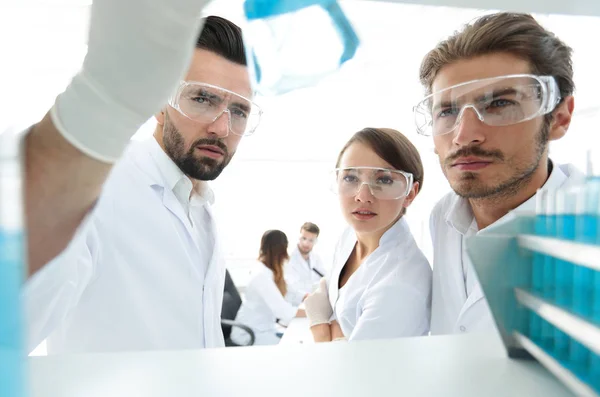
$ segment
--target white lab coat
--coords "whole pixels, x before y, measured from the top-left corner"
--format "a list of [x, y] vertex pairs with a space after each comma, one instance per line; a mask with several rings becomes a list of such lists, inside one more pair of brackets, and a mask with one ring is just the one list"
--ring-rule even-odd
[[[224, 345], [220, 322], [225, 273], [224, 259], [220, 249], [213, 221], [211, 227], [214, 244], [210, 261], [200, 266], [202, 255], [192, 236], [195, 232], [182, 206], [171, 190], [165, 187], [164, 177], [150, 153], [148, 142], [132, 144], [121, 161], [116, 165], [86, 226], [63, 253], [34, 276], [25, 286], [24, 293], [30, 328], [29, 347], [33, 348], [46, 337], [49, 354], [117, 351], [219, 347]], [[210, 204], [207, 210], [213, 219]]]
[[[435, 205], [430, 218], [430, 229], [434, 251], [431, 331], [432, 335], [474, 332], [498, 332], [491, 312], [474, 270], [465, 250], [466, 239], [472, 235], [484, 233], [489, 229], [478, 230], [468, 201], [450, 192]], [[570, 165], [555, 165], [544, 187], [554, 189], [581, 182], [585, 176]], [[535, 209], [535, 195], [515, 209], [521, 212], [527, 211], [533, 213]], [[514, 218], [514, 213], [510, 212], [493, 225]]]
[[[286, 300], [277, 287], [273, 272], [260, 261], [256, 261], [253, 267], [250, 281], [247, 286], [243, 303], [236, 317], [236, 321], [248, 326], [255, 332], [255, 345], [271, 345], [279, 343], [280, 338], [276, 336], [276, 319], [287, 325], [296, 315], [297, 309]], [[248, 334], [244, 331], [237, 327], [232, 327], [231, 340], [238, 344], [245, 345], [249, 342]]]
[[[306, 261], [296, 246], [290, 254], [290, 258], [284, 270], [286, 281], [290, 287], [304, 295], [313, 292], [313, 286], [319, 282], [321, 278], [325, 276], [326, 271], [323, 262], [319, 256], [314, 250], [309, 253], [309, 260]], [[299, 304], [299, 302], [291, 302], [295, 304]]]
[[406, 221], [402, 217], [381, 237], [379, 247], [365, 259], [341, 290], [339, 290], [339, 276], [357, 242], [355, 232], [349, 227], [343, 234], [336, 248], [332, 273], [328, 281], [328, 292], [334, 315], [340, 325], [345, 337], [350, 341], [357, 340], [391, 338], [426, 335], [429, 330], [431, 299], [431, 268], [427, 260], [416, 244]]

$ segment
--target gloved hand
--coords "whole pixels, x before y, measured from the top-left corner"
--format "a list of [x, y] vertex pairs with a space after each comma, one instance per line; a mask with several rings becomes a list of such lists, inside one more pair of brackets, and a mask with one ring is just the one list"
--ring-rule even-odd
[[59, 96], [50, 112], [54, 124], [63, 137], [82, 152], [97, 160], [110, 163], [118, 159], [127, 145], [131, 137], [149, 118], [163, 107], [188, 69], [202, 24], [200, 17], [201, 10], [210, 0], [94, 0], [92, 4], [88, 49], [82, 68], [64, 92]]
[[305, 310], [311, 327], [320, 324], [328, 324], [333, 313], [333, 310], [329, 302], [326, 279], [322, 278], [317, 289], [307, 297], [304, 301]]

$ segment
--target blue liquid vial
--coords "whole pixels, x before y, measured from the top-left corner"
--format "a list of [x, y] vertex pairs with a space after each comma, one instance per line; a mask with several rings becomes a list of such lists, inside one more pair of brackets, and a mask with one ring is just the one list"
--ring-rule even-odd
[[592, 321], [596, 323], [596, 325], [600, 326], [600, 271], [594, 271], [593, 298], [593, 306]]
[[[600, 177], [596, 176], [590, 176], [586, 181], [578, 196], [576, 208], [577, 212], [576, 217], [576, 240], [581, 243], [588, 244], [597, 244], [598, 238], [598, 229], [597, 225], [599, 216], [598, 212], [600, 195]], [[573, 308], [574, 312], [586, 318], [590, 319], [592, 315], [593, 291], [595, 270], [582, 266], [575, 266], [573, 280], [574, 284], [573, 291]]]
[[[555, 265], [556, 259], [546, 254], [544, 261], [543, 278], [543, 286], [542, 291], [544, 298], [553, 301], [555, 297]], [[557, 190], [547, 190], [546, 201], [546, 226], [545, 235], [549, 237], [557, 237], [556, 228], [556, 200]]]
[[[574, 187], [575, 188], [558, 189], [556, 196], [556, 237], [560, 239], [572, 241], [575, 239], [575, 219], [577, 196], [580, 192], [580, 188]], [[557, 258], [555, 263], [556, 269], [556, 290], [555, 303], [560, 306], [568, 310], [572, 309], [574, 263]], [[558, 328], [555, 331], [555, 355], [560, 361], [568, 360], [570, 348], [570, 337]]]
[[25, 396], [25, 373], [26, 357], [23, 338], [22, 313], [20, 302], [20, 290], [24, 279], [25, 265], [25, 253], [22, 214], [22, 192], [21, 165], [19, 153], [19, 135], [11, 131], [0, 131], [0, 396], [21, 397]]
[[[545, 255], [534, 251], [532, 261], [532, 271], [531, 278], [532, 282], [531, 289], [534, 294], [541, 296], [543, 291], [544, 267]], [[546, 236], [546, 200], [547, 190], [539, 189], [536, 194], [536, 213], [534, 225], [534, 231], [537, 236]], [[530, 316], [529, 329], [529, 338], [537, 343], [541, 343], [542, 329], [542, 320], [537, 314], [532, 312]]]
[[588, 372], [589, 362], [590, 357], [589, 350], [583, 345], [576, 340], [571, 338], [570, 342], [569, 351], [569, 362], [568, 364], [571, 370], [579, 376], [586, 374]]
[[597, 390], [595, 391], [600, 392], [600, 354], [592, 352], [590, 352], [591, 357], [590, 358], [590, 370], [589, 377], [591, 380], [592, 386]]
[[[553, 303], [555, 299], [556, 275], [556, 259], [549, 255], [544, 255], [542, 297]], [[545, 200], [546, 208], [546, 221], [545, 236], [555, 238], [556, 236], [556, 196], [557, 190], [552, 189], [548, 189]], [[555, 329], [549, 322], [542, 322], [542, 346], [552, 353], [555, 347]]]
[[333, 0], [244, 0], [244, 11], [247, 21], [244, 31], [244, 40], [246, 44], [249, 74], [255, 90], [264, 95], [279, 95], [293, 90], [317, 85], [322, 79], [335, 72], [346, 62], [354, 57], [359, 45], [359, 38], [339, 3]]
[[[556, 237], [563, 240], [575, 241], [575, 218], [577, 198], [580, 188], [559, 189], [556, 196]], [[555, 300], [557, 305], [567, 309], [571, 309], [573, 293], [573, 281], [574, 265], [567, 261], [560, 259], [556, 259], [556, 293]]]
[[[596, 269], [593, 273], [593, 278], [592, 293], [593, 297], [592, 308], [592, 320], [600, 327], [600, 271]], [[591, 236], [590, 241], [597, 246], [600, 247], [600, 198], [596, 196], [595, 198], [598, 203], [596, 218], [590, 217], [587, 224], [584, 223], [584, 232], [588, 233]], [[596, 193], [600, 195], [600, 191]], [[595, 240], [593, 237], [595, 234]]]

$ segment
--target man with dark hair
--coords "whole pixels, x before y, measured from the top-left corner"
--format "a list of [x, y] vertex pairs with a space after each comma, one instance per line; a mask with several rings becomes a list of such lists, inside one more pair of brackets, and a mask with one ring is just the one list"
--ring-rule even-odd
[[546, 30], [530, 15], [514, 13], [498, 13], [482, 17], [437, 45], [422, 61], [420, 76], [428, 95], [414, 108], [419, 133], [432, 136], [442, 169], [453, 190], [434, 207], [430, 221], [434, 252], [431, 334], [493, 331], [495, 327], [491, 313], [465, 249], [465, 239], [512, 217], [512, 210], [535, 211], [535, 196], [538, 188], [557, 189], [581, 181], [583, 175], [570, 165], [558, 165], [548, 158], [549, 141], [558, 139], [565, 135], [570, 124], [574, 108], [574, 87], [570, 48], [550, 32]]
[[[322, 261], [318, 254], [313, 251], [314, 245], [316, 244], [320, 231], [319, 227], [315, 223], [307, 222], [301, 226], [298, 243], [291, 253], [289, 261], [285, 269], [286, 282], [290, 285], [290, 289], [298, 293], [299, 298], [311, 293], [313, 288], [325, 274], [325, 269]], [[296, 299], [294, 303], [299, 304]]]
[[27, 262], [29, 274], [33, 274], [64, 250], [80, 226], [85, 227], [84, 220], [97, 201], [103, 184], [116, 161], [121, 157], [131, 138], [142, 125], [163, 106], [176, 85], [188, 69], [203, 22], [200, 13], [210, 0], [175, 0], [158, 3], [150, 0], [128, 0], [126, 8], [121, 0], [95, 0], [91, 6], [86, 56], [80, 69], [41, 121], [27, 130], [23, 145], [25, 190], [25, 209], [27, 232]]
[[30, 348], [46, 337], [48, 354], [138, 350], [203, 348], [223, 346], [220, 318], [225, 272], [223, 254], [219, 247], [212, 210], [213, 194], [207, 182], [216, 179], [231, 160], [242, 137], [253, 133], [259, 122], [261, 111], [253, 102], [240, 28], [220, 17], [207, 17], [186, 76], [175, 89], [168, 103], [156, 115], [157, 125], [152, 139], [131, 145], [111, 173], [87, 226], [75, 238], [70, 247], [36, 274], [26, 285], [25, 296], [30, 322]]

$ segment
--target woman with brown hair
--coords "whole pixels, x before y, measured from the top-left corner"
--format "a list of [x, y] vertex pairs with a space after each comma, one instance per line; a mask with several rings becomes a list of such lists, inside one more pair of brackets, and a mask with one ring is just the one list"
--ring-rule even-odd
[[365, 128], [352, 136], [340, 153], [332, 177], [332, 191], [338, 195], [342, 213], [349, 226], [340, 239], [335, 251], [331, 276], [327, 281], [323, 279], [319, 288], [304, 301], [315, 341], [320, 342], [339, 339], [354, 340], [426, 335], [429, 330], [431, 299], [432, 270], [427, 260], [418, 247], [403, 216], [423, 185], [423, 167], [418, 151], [406, 137], [396, 130], [381, 128]]
[[[249, 326], [255, 333], [255, 345], [270, 345], [279, 343], [280, 338], [276, 334], [276, 324], [277, 318], [282, 324], [287, 324], [293, 317], [305, 317], [305, 310], [299, 310], [286, 301], [285, 296], [295, 292], [289, 291], [284, 278], [284, 264], [289, 258], [287, 250], [288, 246], [288, 240], [285, 234], [279, 230], [267, 230], [262, 237], [258, 260], [252, 272], [251, 279], [247, 287], [244, 301], [236, 317], [236, 321]], [[244, 345], [248, 343], [249, 335], [237, 327], [232, 330], [231, 339], [237, 344]]]

